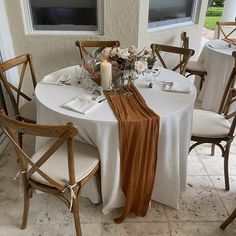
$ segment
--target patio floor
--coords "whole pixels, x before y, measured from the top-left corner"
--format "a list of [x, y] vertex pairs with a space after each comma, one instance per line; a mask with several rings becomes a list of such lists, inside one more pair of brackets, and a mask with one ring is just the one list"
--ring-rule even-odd
[[[213, 157], [209, 155], [210, 151], [209, 145], [204, 145], [193, 150], [189, 157], [188, 162], [187, 190], [182, 197], [179, 211], [164, 205], [154, 202], [151, 203], [147, 216], [143, 218], [130, 215], [124, 223], [116, 225], [112, 219], [119, 214], [120, 209], [114, 210], [110, 215], [103, 215], [101, 212], [101, 205], [96, 206], [92, 204], [85, 198], [81, 198], [81, 220], [83, 235], [90, 236], [142, 236], [146, 235], [177, 236], [214, 236], [225, 235], [229, 236], [236, 235], [236, 220], [223, 231], [219, 227], [220, 225], [232, 211], [236, 205], [236, 141], [232, 147], [230, 155], [230, 182], [231, 190], [228, 192], [224, 192], [223, 161], [218, 152]], [[19, 191], [19, 183], [13, 179], [17, 172], [17, 168], [14, 153], [10, 144], [0, 158], [0, 236], [55, 236], [70, 236], [75, 235], [73, 219], [72, 215], [61, 202], [52, 196], [44, 194], [36, 194], [31, 201], [28, 226], [24, 231], [20, 229], [22, 213], [22, 205], [23, 201]], [[27, 152], [33, 150], [34, 146], [31, 139], [25, 141]]]

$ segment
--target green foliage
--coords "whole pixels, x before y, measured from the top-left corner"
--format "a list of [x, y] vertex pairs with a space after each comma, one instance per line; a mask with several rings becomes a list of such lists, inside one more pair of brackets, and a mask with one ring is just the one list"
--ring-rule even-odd
[[221, 7], [212, 7], [208, 8], [206, 15], [207, 16], [222, 16], [223, 10], [223, 8]]
[[221, 7], [209, 7], [207, 11], [205, 20], [204, 27], [211, 30], [214, 30], [216, 26], [216, 21], [217, 21], [221, 20], [222, 12], [223, 12], [223, 8]]
[[208, 16], [210, 17], [206, 17], [205, 20], [204, 27], [211, 30], [215, 30], [216, 25], [216, 21], [219, 21], [221, 18], [221, 16]]
[[221, 7], [225, 6], [224, 5], [224, 0], [213, 0], [212, 2], [212, 6]]

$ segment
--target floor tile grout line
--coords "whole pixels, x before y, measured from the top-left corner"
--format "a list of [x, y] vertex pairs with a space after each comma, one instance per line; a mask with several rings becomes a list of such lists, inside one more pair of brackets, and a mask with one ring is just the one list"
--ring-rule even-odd
[[169, 233], [170, 236], [172, 236], [171, 232], [171, 228], [170, 221], [168, 217], [166, 206], [164, 204], [164, 208], [165, 216], [167, 220], [168, 227]]

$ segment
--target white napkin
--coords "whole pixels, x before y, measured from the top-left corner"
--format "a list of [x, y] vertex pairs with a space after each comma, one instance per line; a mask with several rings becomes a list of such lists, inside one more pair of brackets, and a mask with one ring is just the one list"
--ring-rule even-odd
[[61, 76], [57, 77], [50, 75], [45, 76], [41, 82], [40, 80], [40, 83], [49, 84], [61, 86], [66, 85], [62, 82], [69, 82], [70, 78], [71, 80], [71, 75], [67, 75], [63, 74], [64, 75], [59, 75]]
[[89, 111], [95, 107], [99, 105], [100, 104], [96, 101], [93, 101], [91, 96], [85, 95], [81, 95], [68, 102], [61, 106], [63, 107], [70, 110], [81, 113], [81, 114], [85, 114]]
[[164, 88], [162, 89], [165, 91], [173, 92], [182, 93], [190, 93], [192, 89], [192, 87], [188, 85], [179, 84], [178, 82], [174, 82], [171, 84], [166, 84]]
[[224, 49], [229, 48], [229, 43], [226, 42], [222, 40], [214, 40], [209, 42], [208, 41], [208, 46], [215, 49]]

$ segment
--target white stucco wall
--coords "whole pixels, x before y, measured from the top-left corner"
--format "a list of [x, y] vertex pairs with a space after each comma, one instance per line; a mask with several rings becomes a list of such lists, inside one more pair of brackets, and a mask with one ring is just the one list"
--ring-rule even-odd
[[180, 32], [186, 30], [190, 38], [190, 46], [198, 51], [200, 43], [201, 31], [206, 10], [208, 0], [199, 0], [199, 6], [200, 15], [198, 20], [193, 24], [185, 26], [180, 26], [176, 28], [158, 30], [153, 32], [148, 32], [147, 26], [148, 22], [148, 6], [149, 0], [104, 0], [104, 35], [89, 36], [77, 34], [73, 35], [68, 34], [62, 35], [33, 35], [25, 32], [23, 21], [23, 16], [21, 6], [22, 0], [5, 0], [6, 7], [13, 41], [14, 48], [16, 55], [28, 52], [32, 53], [34, 61], [37, 80], [40, 81], [43, 76], [60, 68], [74, 65], [79, 62], [79, 53], [74, 44], [75, 41], [82, 38], [85, 39], [115, 39], [120, 40], [122, 46], [126, 47], [132, 44], [137, 45], [140, 49], [146, 46], [148, 48], [151, 43], [154, 42], [176, 45], [180, 45]]

